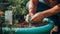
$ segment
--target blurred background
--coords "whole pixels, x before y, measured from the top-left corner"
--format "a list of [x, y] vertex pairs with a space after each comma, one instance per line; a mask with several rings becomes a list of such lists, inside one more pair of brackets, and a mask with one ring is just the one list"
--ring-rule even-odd
[[[27, 0], [0, 0], [0, 9], [2, 12], [3, 13], [5, 13], [7, 11], [12, 11], [12, 17], [13, 19], [12, 24], [19, 23], [23, 21], [25, 17], [28, 12], [28, 10], [26, 8], [26, 3], [29, 1]], [[5, 19], [5, 17], [1, 17], [0, 15], [0, 18], [3, 18], [4, 21], [5, 20], [4, 22], [6, 23], [2, 23], [8, 25], [9, 21], [8, 19]], [[2, 14], [2, 16], [5, 16], [5, 14]], [[5, 25], [4, 24], [4, 26], [5, 26]], [[0, 13], [1, 13], [1, 12], [0, 12]], [[1, 20], [2, 20], [2, 19], [1, 19]]]

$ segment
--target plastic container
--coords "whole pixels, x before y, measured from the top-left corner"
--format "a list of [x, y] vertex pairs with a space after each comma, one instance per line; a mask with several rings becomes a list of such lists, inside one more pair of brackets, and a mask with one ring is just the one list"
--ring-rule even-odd
[[[12, 28], [13, 34], [50, 34], [51, 29], [55, 26], [54, 25], [53, 21], [48, 18], [43, 19], [49, 22], [47, 23], [49, 24], [47, 24], [43, 26], [38, 27], [26, 28]], [[5, 31], [4, 34], [10, 34], [10, 28], [4, 27], [6, 28], [1, 28]]]

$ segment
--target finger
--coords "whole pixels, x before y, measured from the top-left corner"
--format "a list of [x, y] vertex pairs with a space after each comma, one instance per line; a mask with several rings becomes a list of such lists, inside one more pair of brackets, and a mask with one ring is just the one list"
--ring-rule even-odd
[[33, 22], [38, 22], [38, 18], [37, 18], [33, 20], [31, 21]]
[[28, 22], [28, 20], [24, 20], [27, 22]]
[[35, 15], [34, 17], [33, 15], [31, 19], [32, 21], [36, 19]]
[[25, 21], [28, 22], [28, 16], [27, 14]]
[[42, 22], [42, 19], [36, 18], [38, 19], [32, 20], [35, 22]]
[[31, 21], [36, 21], [36, 19], [34, 18], [32, 18]]

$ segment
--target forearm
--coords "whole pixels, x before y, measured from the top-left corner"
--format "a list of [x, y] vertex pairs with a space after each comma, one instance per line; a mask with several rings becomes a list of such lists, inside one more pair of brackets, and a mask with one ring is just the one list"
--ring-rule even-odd
[[57, 4], [56, 6], [55, 6], [52, 8], [42, 12], [44, 15], [44, 17], [48, 17], [60, 12], [60, 9], [57, 8], [59, 8]]
[[38, 0], [30, 0], [29, 9], [29, 13], [30, 13], [34, 14], [36, 10], [36, 8], [37, 2], [34, 2]]
[[29, 7], [29, 13], [30, 13], [34, 14], [36, 10], [36, 6], [32, 4], [30, 4]]

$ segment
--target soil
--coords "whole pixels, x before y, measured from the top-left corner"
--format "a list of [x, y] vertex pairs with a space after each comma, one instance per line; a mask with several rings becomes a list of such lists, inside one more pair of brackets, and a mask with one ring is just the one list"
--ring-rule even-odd
[[[16, 27], [23, 28], [28, 28], [37, 27], [45, 25], [49, 22], [45, 21], [44, 22], [32, 23], [31, 24], [29, 23], [24, 22], [19, 24], [20, 25]], [[30, 25], [29, 26], [29, 24], [30, 24]]]

